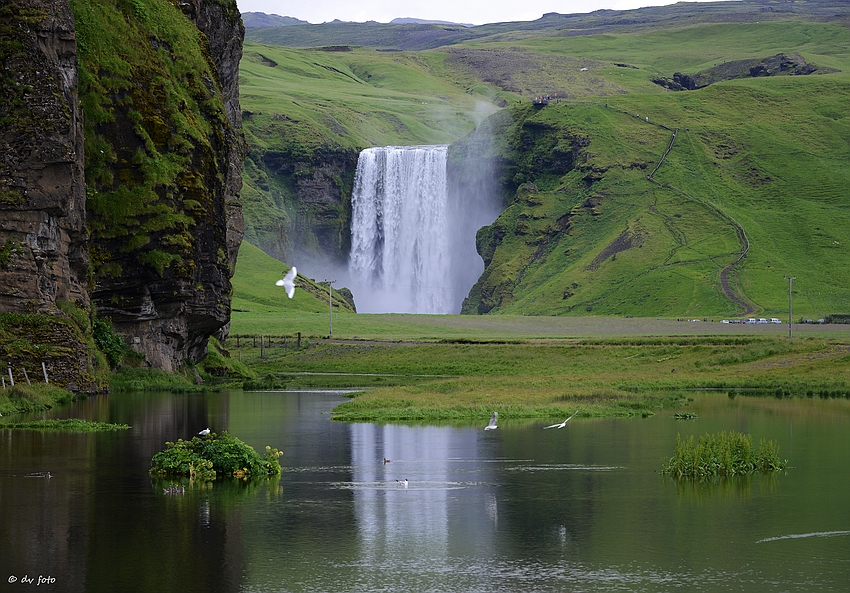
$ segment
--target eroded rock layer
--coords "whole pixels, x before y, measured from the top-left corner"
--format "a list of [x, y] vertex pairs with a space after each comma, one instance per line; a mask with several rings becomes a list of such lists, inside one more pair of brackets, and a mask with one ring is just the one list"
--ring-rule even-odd
[[71, 301], [86, 306], [89, 298], [85, 286], [88, 270], [83, 161], [83, 133], [77, 86], [77, 53], [74, 18], [66, 0], [14, 0], [0, 6], [0, 139], [0, 304], [0, 312], [26, 312], [55, 311], [57, 301]]

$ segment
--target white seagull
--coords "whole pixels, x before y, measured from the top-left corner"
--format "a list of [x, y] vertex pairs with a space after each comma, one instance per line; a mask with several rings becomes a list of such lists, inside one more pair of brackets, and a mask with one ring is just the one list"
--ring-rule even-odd
[[559, 428], [559, 429], [564, 428], [567, 422], [578, 413], [578, 409], [574, 414], [569, 417], [564, 421], [562, 423], [556, 424], [550, 426], [544, 427], [544, 429]]
[[408, 488], [409, 483], [407, 478], [403, 480], [396, 480], [397, 483], [402, 484], [403, 484], [404, 488]]
[[496, 424], [498, 416], [498, 413], [494, 411], [490, 419], [489, 424], [483, 429], [486, 430], [494, 430], [498, 428]]
[[211, 433], [210, 428], [207, 428], [197, 433], [201, 436], [205, 436]]
[[295, 266], [292, 266], [283, 279], [277, 281], [276, 284], [278, 286], [282, 286], [285, 288], [287, 296], [291, 299], [294, 295], [295, 289], [295, 279], [297, 274], [297, 270]]

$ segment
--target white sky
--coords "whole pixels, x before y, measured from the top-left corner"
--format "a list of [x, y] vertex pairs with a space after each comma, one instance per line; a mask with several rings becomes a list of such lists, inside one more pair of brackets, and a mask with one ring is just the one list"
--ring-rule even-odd
[[639, 8], [645, 6], [661, 6], [675, 3], [676, 0], [237, 0], [240, 12], [261, 12], [293, 17], [316, 24], [335, 20], [362, 22], [369, 21], [388, 22], [395, 18], [408, 17], [478, 25], [488, 23], [537, 20], [545, 13], [555, 12], [565, 14], [591, 12], [602, 8], [621, 10]]

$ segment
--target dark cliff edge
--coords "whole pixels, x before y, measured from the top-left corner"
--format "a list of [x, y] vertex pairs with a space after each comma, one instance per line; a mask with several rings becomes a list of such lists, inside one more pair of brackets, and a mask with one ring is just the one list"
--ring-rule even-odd
[[238, 198], [241, 187], [241, 164], [245, 151], [238, 100], [238, 67], [244, 30], [234, 0], [194, 0], [178, 4], [163, 0], [118, 3], [95, 0], [71, 0], [77, 20], [85, 126], [90, 249], [94, 284], [91, 294], [99, 315], [109, 317], [133, 349], [144, 355], [147, 365], [171, 371], [204, 358], [209, 335], [225, 333], [230, 314], [231, 278], [242, 233], [242, 218]]
[[[238, 76], [244, 30], [235, 0], [117, 0], [13, 0], [0, 6], [0, 235], [0, 364], [40, 370], [43, 361], [59, 383], [77, 391], [97, 391], [105, 386], [93, 369], [105, 359], [93, 349], [91, 317], [108, 318], [149, 366], [171, 371], [203, 359], [210, 335], [226, 336], [230, 313], [231, 281], [243, 229], [240, 201], [242, 160], [247, 151], [241, 128]], [[57, 325], [67, 325], [67, 331], [47, 331]]]
[[67, 3], [60, 0], [30, 0], [4, 5], [0, 11], [0, 39], [2, 43], [2, 63], [0, 103], [0, 207], [0, 311], [55, 312], [57, 301], [72, 301], [88, 306], [86, 286], [88, 266], [83, 165], [83, 139], [82, 120], [77, 91], [77, 58], [74, 20]]
[[[78, 93], [77, 50], [74, 18], [67, 0], [21, 0], [0, 5], [0, 200], [0, 360], [4, 385], [32, 380], [42, 381], [45, 371], [52, 382], [75, 391], [95, 392], [105, 388], [105, 362], [97, 356], [90, 336], [65, 311], [77, 313], [90, 307], [87, 286], [89, 266], [86, 222], [82, 112]], [[89, 323], [83, 313], [82, 325]]]

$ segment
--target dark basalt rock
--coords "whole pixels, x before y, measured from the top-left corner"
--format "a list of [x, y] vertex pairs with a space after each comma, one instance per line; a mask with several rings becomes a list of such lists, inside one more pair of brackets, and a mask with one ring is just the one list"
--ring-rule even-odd
[[[116, 158], [86, 165], [93, 171], [107, 170], [110, 174], [89, 181], [97, 196], [90, 207], [92, 252], [96, 253], [93, 298], [99, 314], [110, 318], [132, 348], [145, 356], [146, 364], [169, 371], [179, 369], [186, 361], [199, 362], [206, 354], [209, 336], [225, 337], [230, 315], [231, 279], [243, 233], [243, 217], [238, 199], [241, 188], [241, 164], [247, 149], [241, 132], [242, 116], [238, 98], [238, 70], [244, 30], [235, 1], [191, 0], [179, 3], [179, 8], [199, 30], [200, 51], [207, 58], [207, 68], [178, 81], [197, 105], [167, 99], [160, 82], [172, 64], [185, 58], [159, 44], [155, 56], [122, 55], [122, 60], [139, 60], [129, 88], [107, 98], [113, 119], [97, 125], [92, 131], [114, 151]], [[122, 191], [138, 191], [143, 204], [118, 221], [129, 220], [121, 231], [116, 231], [111, 208], [104, 203], [122, 197]], [[179, 169], [171, 180], [151, 182], [145, 169], [137, 163], [144, 160], [177, 162]], [[186, 133], [176, 127], [181, 118], [207, 122]]]
[[66, 0], [15, 0], [0, 7], [0, 36], [3, 52], [0, 56], [0, 232], [0, 312], [56, 312], [56, 301], [72, 301], [87, 307], [89, 299], [86, 289], [88, 266], [83, 165], [83, 139], [82, 118], [77, 90], [77, 54], [74, 18]]
[[661, 77], [653, 79], [654, 83], [669, 89], [678, 91], [685, 90], [695, 90], [722, 81], [744, 78], [767, 76], [782, 76], [836, 73], [836, 69], [819, 67], [814, 64], [808, 64], [799, 54], [787, 54], [781, 53], [770, 57], [761, 59], [739, 60], [725, 62], [692, 75], [676, 72], [672, 78]]
[[[241, 129], [238, 80], [244, 30], [235, 0], [184, 0], [178, 4], [165, 0], [145, 6], [118, 4], [113, 9], [126, 12], [127, 32], [96, 31], [99, 5], [93, 1], [85, 20], [76, 23], [69, 0], [4, 0], [0, 6], [0, 231], [0, 312], [59, 313], [57, 303], [70, 300], [86, 311], [92, 301], [99, 316], [110, 318], [132, 347], [144, 355], [148, 365], [170, 371], [204, 357], [209, 335], [225, 336], [230, 314], [231, 280], [243, 231], [240, 201], [242, 161], [247, 150]], [[145, 31], [132, 11], [155, 8], [180, 32]], [[109, 71], [88, 48], [113, 37], [120, 38], [110, 65], [125, 60], [125, 71]], [[175, 48], [180, 44], [194, 44], [192, 63]]]

